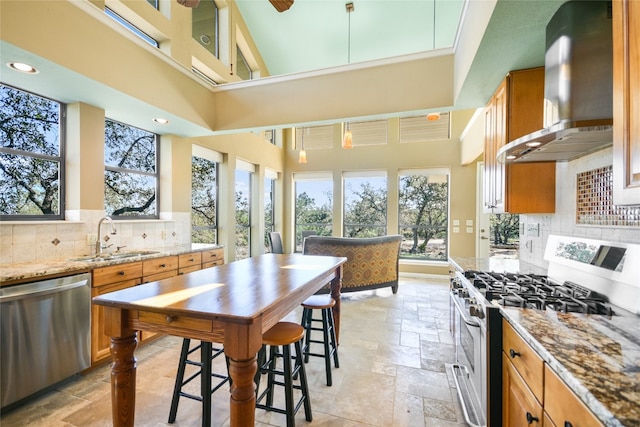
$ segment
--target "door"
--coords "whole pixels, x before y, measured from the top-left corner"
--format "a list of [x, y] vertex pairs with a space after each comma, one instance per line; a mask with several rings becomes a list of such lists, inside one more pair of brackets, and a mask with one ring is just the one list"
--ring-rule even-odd
[[482, 203], [484, 192], [484, 162], [477, 162], [477, 177], [476, 181], [477, 185], [477, 200], [479, 201], [476, 205], [477, 216], [476, 223], [476, 249], [475, 253], [477, 258], [488, 258], [490, 254], [489, 250], [490, 246], [489, 241], [490, 231], [490, 214], [486, 212]]

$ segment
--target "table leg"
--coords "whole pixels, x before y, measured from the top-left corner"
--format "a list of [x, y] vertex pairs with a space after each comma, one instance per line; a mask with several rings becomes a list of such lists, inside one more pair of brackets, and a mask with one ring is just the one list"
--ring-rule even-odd
[[340, 268], [336, 272], [336, 276], [331, 282], [331, 297], [335, 300], [335, 304], [332, 309], [334, 320], [334, 325], [336, 338], [336, 342], [339, 346], [340, 321], [341, 301], [342, 270], [342, 267], [338, 267]]
[[255, 426], [255, 405], [256, 399], [254, 378], [257, 371], [257, 358], [255, 356], [247, 360], [236, 360], [230, 357], [229, 364], [229, 374], [231, 378], [230, 419], [230, 426], [233, 427]]
[[124, 337], [111, 337], [111, 343], [110, 347], [113, 358], [111, 373], [111, 385], [112, 415], [113, 425], [117, 427], [134, 427], [135, 405], [136, 361], [134, 354], [137, 343], [135, 332], [133, 335]]

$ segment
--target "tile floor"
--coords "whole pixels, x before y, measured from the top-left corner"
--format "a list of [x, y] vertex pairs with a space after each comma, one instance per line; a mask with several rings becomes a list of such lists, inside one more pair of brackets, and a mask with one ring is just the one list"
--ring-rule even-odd
[[[307, 367], [314, 421], [306, 423], [302, 408], [296, 415], [297, 426], [349, 426], [461, 427], [465, 426], [449, 367], [454, 357], [449, 328], [448, 280], [401, 277], [399, 292], [394, 296], [389, 289], [343, 294], [339, 355], [341, 367], [333, 370], [333, 387], [326, 387], [322, 358], [312, 358]], [[0, 415], [0, 426], [85, 427], [111, 426], [109, 367], [103, 366], [29, 402], [24, 406]], [[167, 420], [182, 339], [174, 337], [164, 337], [139, 349], [136, 353], [138, 359], [136, 409], [136, 426], [200, 426], [201, 404], [182, 398], [175, 423], [168, 425]], [[227, 387], [215, 393], [212, 400], [212, 427], [229, 426]], [[256, 426], [285, 426], [284, 415], [256, 410]], [[298, 321], [302, 313], [295, 311], [286, 320]]]

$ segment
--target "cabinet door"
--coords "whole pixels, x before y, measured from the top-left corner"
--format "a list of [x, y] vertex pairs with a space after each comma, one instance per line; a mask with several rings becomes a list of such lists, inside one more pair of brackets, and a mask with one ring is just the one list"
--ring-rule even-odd
[[[104, 306], [92, 304], [91, 309], [91, 328], [92, 332], [91, 339], [91, 359], [92, 365], [110, 357], [110, 337], [104, 333]], [[125, 281], [92, 288], [92, 298], [97, 296], [127, 288], [140, 284], [140, 278]]]
[[640, 78], [640, 28], [637, 23], [640, 19], [640, 2], [629, 0], [613, 0], [613, 65], [614, 81], [613, 102], [614, 126], [613, 157], [614, 205], [640, 205]]
[[601, 427], [603, 425], [593, 414], [587, 407], [546, 364], [545, 369], [544, 409], [553, 423], [558, 426], [591, 427]]
[[484, 190], [484, 211], [490, 213], [499, 213], [504, 212], [505, 181], [504, 174], [505, 166], [496, 160], [498, 150], [505, 144], [506, 130], [506, 125], [507, 79], [505, 79], [498, 88], [485, 108], [485, 142], [484, 147], [485, 151], [484, 162], [485, 171]]
[[503, 416], [503, 427], [542, 427], [543, 413], [542, 407], [512, 364], [506, 354], [503, 353], [503, 406], [502, 410]]

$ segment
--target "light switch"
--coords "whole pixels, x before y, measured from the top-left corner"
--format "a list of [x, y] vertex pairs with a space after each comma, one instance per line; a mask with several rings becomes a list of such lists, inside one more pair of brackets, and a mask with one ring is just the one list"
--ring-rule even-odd
[[460, 228], [458, 227], [453, 227], [453, 233], [458, 233], [460, 232]]
[[466, 225], [469, 226], [473, 226], [473, 220], [471, 219], [467, 219], [466, 221]]
[[466, 232], [469, 233], [473, 233], [473, 227], [466, 227]]
[[460, 220], [456, 219], [453, 220], [453, 225], [455, 226], [459, 226], [460, 224]]

